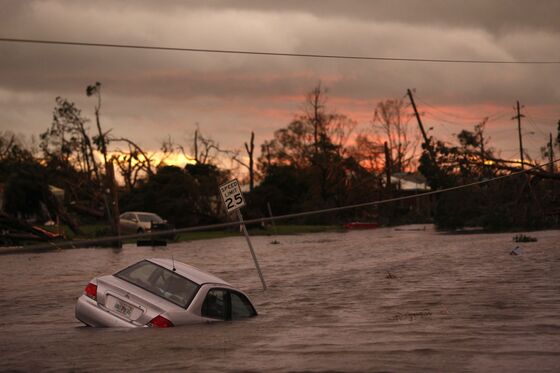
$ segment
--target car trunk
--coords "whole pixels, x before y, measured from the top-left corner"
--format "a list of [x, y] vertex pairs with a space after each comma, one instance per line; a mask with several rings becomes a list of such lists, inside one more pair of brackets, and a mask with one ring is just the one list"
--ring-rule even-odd
[[178, 306], [171, 303], [158, 296], [125, 281], [113, 276], [104, 276], [97, 279], [97, 300], [99, 304], [107, 309], [107, 311], [119, 317], [138, 325], [146, 325], [155, 317], [166, 312], [181, 309]]

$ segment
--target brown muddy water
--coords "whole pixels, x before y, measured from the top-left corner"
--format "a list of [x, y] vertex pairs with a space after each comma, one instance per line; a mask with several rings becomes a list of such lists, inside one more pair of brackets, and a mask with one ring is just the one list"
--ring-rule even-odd
[[[539, 242], [520, 244], [512, 243], [512, 234], [490, 234], [448, 235], [438, 234], [429, 227], [426, 231], [398, 231], [392, 228], [342, 233], [326, 233], [279, 237], [280, 244], [271, 244], [273, 237], [254, 237], [253, 242], [270, 290], [263, 292], [243, 237], [172, 244], [166, 248], [145, 248], [129, 245], [118, 251], [107, 249], [82, 249], [36, 254], [0, 255], [0, 370], [41, 371], [184, 371], [200, 372], [375, 371], [559, 372], [560, 368], [560, 235], [558, 231], [531, 232]], [[246, 291], [255, 303], [259, 316], [251, 320], [160, 329], [123, 330], [84, 328], [74, 317], [74, 303], [91, 277], [113, 272], [144, 257], [168, 257], [177, 259], [210, 271]], [[517, 244], [525, 250], [521, 256], [508, 255]]]

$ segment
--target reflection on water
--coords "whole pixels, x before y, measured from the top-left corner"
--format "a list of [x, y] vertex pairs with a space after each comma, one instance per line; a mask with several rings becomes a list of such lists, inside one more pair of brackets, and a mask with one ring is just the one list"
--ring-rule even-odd
[[[253, 241], [269, 290], [263, 292], [243, 237], [173, 244], [164, 249], [126, 246], [121, 250], [99, 249], [81, 249], [38, 254], [0, 256], [0, 370], [166, 371], [171, 370], [216, 371], [556, 371], [560, 364], [560, 253], [557, 231], [532, 232], [539, 242], [514, 245], [511, 234], [470, 235], [442, 235], [431, 231], [399, 231], [384, 229], [278, 237], [280, 244], [271, 244], [271, 237], [254, 237]], [[82, 327], [74, 318], [74, 304], [89, 279], [98, 275], [111, 273], [137, 260], [147, 257], [168, 257], [200, 267], [221, 277], [244, 290], [250, 295], [260, 315], [247, 321], [178, 327], [165, 330], [147, 329], [137, 330], [95, 329]], [[519, 257], [508, 254], [515, 245], [523, 246], [524, 252]]]

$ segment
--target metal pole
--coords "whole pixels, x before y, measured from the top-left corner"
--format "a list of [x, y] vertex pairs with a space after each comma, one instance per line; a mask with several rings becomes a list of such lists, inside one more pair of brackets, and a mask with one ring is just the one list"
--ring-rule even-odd
[[550, 161], [549, 167], [549, 171], [550, 173], [554, 173], [554, 151], [552, 137], [552, 135], [553, 134], [549, 133], [549, 163]]
[[241, 213], [239, 209], [236, 210], [238, 217], [239, 221], [243, 231], [252, 256], [257, 270], [261, 281], [262, 282], [263, 290], [267, 290], [267, 287], [263, 276], [260, 267], [255, 253], [249, 236]]
[[384, 142], [385, 162], [386, 182], [386, 187], [387, 191], [390, 191], [391, 187], [391, 170], [392, 166], [391, 161], [391, 156], [389, 152], [389, 150], [387, 142]]
[[423, 137], [426, 148], [427, 149], [433, 163], [434, 167], [437, 167], [436, 157], [429, 138], [428, 138], [423, 126], [422, 122], [415, 103], [412, 93], [410, 89], [407, 89], [407, 94], [409, 98], [413, 108], [414, 113], [418, 123], [421, 133]]
[[521, 118], [525, 116], [520, 113], [520, 104], [518, 100], [516, 108], [517, 114], [514, 118], [516, 118], [518, 123], [518, 128], [519, 144], [520, 152], [521, 168], [524, 169], [524, 152], [522, 140], [521, 125]]

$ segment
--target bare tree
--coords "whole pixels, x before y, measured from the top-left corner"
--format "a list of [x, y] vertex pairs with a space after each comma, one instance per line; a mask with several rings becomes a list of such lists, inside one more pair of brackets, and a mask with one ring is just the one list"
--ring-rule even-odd
[[98, 183], [100, 182], [100, 176], [96, 159], [95, 158], [91, 139], [88, 133], [86, 126], [88, 119], [83, 117], [80, 110], [76, 107], [74, 103], [60, 97], [56, 97], [56, 105], [53, 111], [53, 120], [50, 128], [45, 132], [41, 134], [41, 147], [46, 156], [57, 157], [66, 162], [72, 161], [76, 161], [82, 171], [86, 172], [89, 178]]
[[230, 156], [231, 160], [242, 166], [248, 170], [249, 174], [249, 183], [250, 191], [252, 192], [254, 188], [255, 177], [254, 160], [254, 133], [252, 130], [250, 141], [249, 143], [245, 142], [244, 145], [248, 158], [248, 162], [245, 162], [240, 156], [238, 151], [223, 151]]
[[123, 142], [127, 144], [129, 149], [128, 155], [130, 154], [138, 166], [139, 170], [143, 171], [149, 176], [153, 176], [154, 173], [153, 168], [153, 155], [146, 152], [138, 145], [133, 141], [129, 139], [124, 137], [118, 138], [110, 138], [110, 142], [117, 142], [115, 143]]
[[415, 136], [409, 125], [411, 117], [407, 112], [405, 103], [403, 99], [390, 99], [379, 102], [376, 106], [371, 124], [374, 132], [387, 140], [391, 158], [391, 163], [393, 166], [393, 172], [402, 172], [412, 167], [415, 160], [415, 155], [419, 140], [417, 135]]
[[195, 163], [208, 164], [213, 164], [216, 160], [219, 154], [223, 152], [220, 148], [220, 144], [211, 138], [204, 135], [200, 130], [197, 123], [193, 136], [193, 145], [191, 149], [191, 154], [189, 154], [183, 145], [177, 145], [177, 149], [181, 152], [186, 159], [192, 159]]
[[0, 160], [3, 160], [7, 158], [12, 151], [13, 147], [16, 146], [16, 136], [12, 133], [7, 131], [3, 133], [0, 133]]
[[383, 144], [378, 138], [370, 136], [365, 133], [357, 135], [353, 145], [349, 147], [348, 152], [361, 166], [370, 171], [374, 171], [381, 172], [384, 167], [384, 148]]
[[325, 132], [326, 123], [328, 119], [324, 111], [326, 102], [326, 96], [327, 90], [321, 87], [321, 82], [314, 89], [307, 94], [306, 99], [306, 104], [304, 108], [305, 115], [300, 117], [300, 119], [307, 122], [312, 125], [313, 131], [313, 142], [315, 154], [316, 156], [319, 152], [320, 135]]
[[94, 85], [90, 85], [86, 88], [86, 92], [87, 96], [97, 96], [97, 103], [95, 106], [95, 111], [96, 123], [98, 131], [98, 135], [94, 139], [97, 145], [103, 156], [105, 165], [106, 166], [108, 162], [107, 153], [107, 136], [110, 131], [103, 133], [100, 122], [101, 96], [101, 83], [97, 81]]

